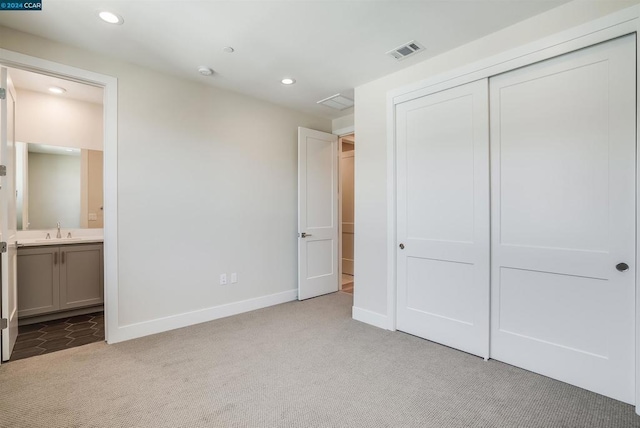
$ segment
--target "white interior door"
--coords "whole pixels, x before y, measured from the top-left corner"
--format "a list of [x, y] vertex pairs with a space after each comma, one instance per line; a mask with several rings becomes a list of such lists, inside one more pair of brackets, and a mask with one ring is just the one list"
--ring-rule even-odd
[[1, 317], [8, 320], [8, 327], [2, 330], [2, 360], [6, 362], [10, 358], [18, 333], [18, 319], [17, 286], [16, 276], [17, 266], [16, 230], [17, 226], [16, 207], [15, 142], [15, 104], [16, 100], [15, 91], [11, 82], [6, 68], [0, 68], [0, 87], [5, 89], [5, 96], [0, 102], [0, 164], [5, 165], [7, 174], [0, 179], [0, 231], [3, 241], [7, 242], [7, 252], [1, 254], [1, 284], [2, 292]]
[[636, 120], [635, 35], [621, 38], [526, 67], [492, 78], [490, 82], [492, 177], [492, 280], [491, 357], [539, 373], [630, 403], [634, 402], [635, 238]]
[[338, 268], [338, 137], [327, 133], [299, 127], [298, 132], [298, 226], [299, 232], [298, 243], [298, 271], [299, 275], [298, 288], [298, 296], [300, 300], [338, 291], [339, 287]]
[[397, 329], [484, 357], [488, 357], [489, 345], [489, 203], [488, 81], [485, 79], [400, 104], [396, 108], [397, 180]]

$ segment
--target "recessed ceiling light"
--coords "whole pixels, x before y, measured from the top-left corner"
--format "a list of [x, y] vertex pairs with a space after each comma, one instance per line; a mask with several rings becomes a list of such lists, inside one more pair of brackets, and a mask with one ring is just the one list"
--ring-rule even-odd
[[223, 48], [223, 52], [228, 53], [232, 53], [236, 50], [235, 49], [229, 46]]
[[200, 66], [199, 68], [198, 66], [198, 71], [201, 75], [206, 76], [211, 76], [213, 73], [214, 75], [214, 70], [209, 67], [205, 66]]
[[58, 94], [62, 94], [66, 92], [66, 89], [65, 89], [61, 87], [52, 86], [54, 87], [50, 87], [49, 90], [51, 93]]
[[285, 85], [292, 85], [296, 83], [296, 80], [292, 78], [283, 78], [281, 81], [282, 84]]
[[123, 24], [124, 20], [121, 16], [111, 12], [105, 11], [103, 11], [99, 13], [99, 17], [104, 21], [111, 24], [116, 24], [120, 25]]

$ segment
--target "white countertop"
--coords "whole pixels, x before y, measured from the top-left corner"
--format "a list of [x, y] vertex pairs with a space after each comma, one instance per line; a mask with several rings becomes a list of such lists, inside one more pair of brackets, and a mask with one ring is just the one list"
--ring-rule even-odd
[[[16, 241], [18, 247], [48, 246], [57, 245], [86, 244], [84, 243], [102, 243], [104, 240], [104, 233], [103, 229], [87, 229], [61, 228], [60, 231], [62, 238], [56, 238], [58, 231], [57, 229], [31, 230], [17, 231]], [[70, 232], [72, 238], [66, 238]], [[51, 239], [46, 239], [48, 234]]]
[[102, 236], [78, 236], [80, 237], [66, 238], [56, 238], [46, 239], [42, 238], [26, 239], [18, 239], [17, 244], [18, 248], [19, 247], [48, 246], [53, 245], [69, 245], [74, 244], [97, 243], [102, 243], [104, 239]]

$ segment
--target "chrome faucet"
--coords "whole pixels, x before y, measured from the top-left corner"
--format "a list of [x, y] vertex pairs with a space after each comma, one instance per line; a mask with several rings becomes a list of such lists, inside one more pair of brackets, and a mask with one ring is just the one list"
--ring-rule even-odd
[[60, 222], [57, 222], [57, 233], [56, 238], [62, 238], [60, 227]]

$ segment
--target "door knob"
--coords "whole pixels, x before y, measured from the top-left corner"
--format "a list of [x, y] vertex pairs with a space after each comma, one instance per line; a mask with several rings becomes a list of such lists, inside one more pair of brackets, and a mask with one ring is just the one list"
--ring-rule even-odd
[[305, 238], [313, 235], [309, 234], [308, 234], [304, 232], [302, 232], [301, 235], [302, 238]]
[[404, 249], [405, 247], [403, 243], [400, 243], [399, 246], [400, 249]]
[[629, 268], [628, 264], [624, 263], [620, 263], [616, 265], [616, 269], [621, 272], [624, 272], [628, 270]]

